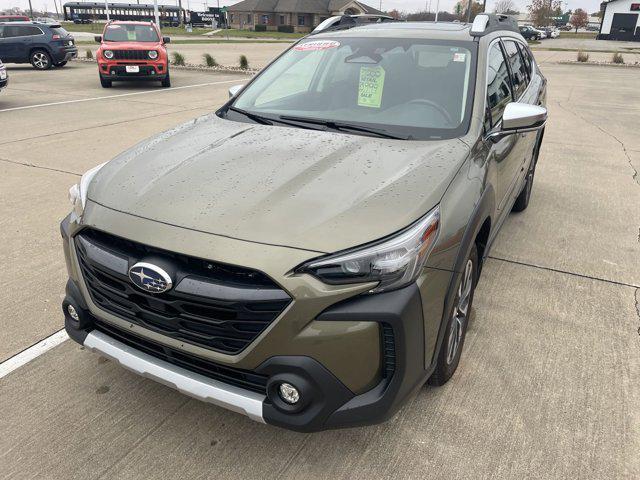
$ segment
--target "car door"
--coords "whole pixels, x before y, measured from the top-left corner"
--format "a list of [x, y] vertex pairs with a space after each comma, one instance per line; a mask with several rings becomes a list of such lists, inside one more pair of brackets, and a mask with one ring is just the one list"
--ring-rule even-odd
[[5, 63], [9, 62], [18, 61], [18, 48], [17, 29], [15, 25], [5, 25], [0, 27], [0, 57]]
[[[535, 85], [531, 85], [532, 68], [523, 53], [524, 45], [517, 41], [512, 39], [503, 39], [504, 50], [506, 54], [511, 74], [513, 95], [516, 102], [537, 105], [541, 103], [538, 97], [539, 89]], [[521, 180], [525, 175], [532, 157], [535, 144], [538, 132], [527, 132], [514, 135], [518, 137], [517, 149], [513, 153], [520, 158], [520, 171], [518, 177]], [[515, 196], [520, 192], [516, 191]]]
[[[510, 72], [501, 42], [497, 40], [490, 45], [487, 55], [487, 92], [484, 129], [487, 135], [500, 129], [504, 110], [507, 104], [513, 101], [512, 87]], [[518, 147], [519, 135], [508, 135], [498, 139], [487, 138], [486, 142], [489, 148], [488, 159], [490, 166], [495, 172], [495, 184], [496, 200], [499, 219], [507, 213], [505, 208], [515, 187], [519, 171], [521, 167], [521, 156], [518, 152]]]

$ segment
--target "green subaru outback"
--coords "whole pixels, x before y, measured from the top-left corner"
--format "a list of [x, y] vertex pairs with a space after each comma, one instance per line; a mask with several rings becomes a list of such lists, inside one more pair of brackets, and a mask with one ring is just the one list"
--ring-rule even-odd
[[527, 208], [546, 119], [546, 83], [516, 25], [504, 16], [479, 15], [473, 24], [371, 22], [355, 17], [334, 17], [291, 47], [246, 85], [230, 90], [231, 99], [219, 110], [151, 138], [86, 173], [70, 191], [73, 210], [61, 225], [69, 276], [63, 308], [67, 333], [77, 342], [131, 370], [194, 397], [246, 415], [257, 421], [301, 431], [370, 424], [388, 419], [427, 382], [441, 386], [454, 374], [461, 356], [476, 284], [494, 239], [509, 212]]

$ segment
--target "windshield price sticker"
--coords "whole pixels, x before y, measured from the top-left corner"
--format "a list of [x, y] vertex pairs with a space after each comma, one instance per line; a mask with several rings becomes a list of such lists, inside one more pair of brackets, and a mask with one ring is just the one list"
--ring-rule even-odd
[[127, 31], [127, 34], [128, 40], [133, 41], [137, 40], [136, 39], [136, 32], [134, 31]]
[[382, 67], [378, 66], [373, 67], [369, 66], [362, 66], [360, 70], [358, 98], [358, 105], [363, 107], [380, 108], [383, 92], [385, 77], [385, 71]]
[[454, 53], [453, 57], [453, 61], [456, 62], [465, 62], [466, 56], [466, 54], [464, 53]]
[[319, 40], [297, 45], [294, 48], [294, 50], [301, 51], [321, 51], [336, 48], [340, 46], [340, 42], [327, 40], [323, 41]]

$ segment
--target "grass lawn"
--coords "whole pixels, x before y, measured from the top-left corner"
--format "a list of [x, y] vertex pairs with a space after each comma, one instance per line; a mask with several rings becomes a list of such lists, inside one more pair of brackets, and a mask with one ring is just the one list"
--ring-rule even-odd
[[269, 39], [298, 39], [304, 36], [304, 34], [296, 33], [287, 33], [274, 31], [258, 32], [248, 30], [226, 29], [213, 34], [217, 37], [242, 38], [251, 38], [262, 39], [260, 38]]
[[565, 31], [562, 31], [559, 38], [570, 38], [595, 39], [598, 34], [598, 32], [589, 31], [585, 32], [577, 32], [573, 31], [569, 32]]

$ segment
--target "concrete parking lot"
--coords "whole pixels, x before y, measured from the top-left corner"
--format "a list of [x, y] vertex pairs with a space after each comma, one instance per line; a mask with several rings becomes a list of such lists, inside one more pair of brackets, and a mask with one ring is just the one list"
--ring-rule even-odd
[[[166, 387], [134, 375], [68, 340], [0, 379], [0, 478], [363, 478], [640, 478], [640, 209], [640, 89], [640, 69], [541, 64], [549, 81], [548, 124], [529, 210], [510, 216], [499, 236], [476, 293], [474, 310], [459, 370], [444, 388], [425, 387], [393, 420], [379, 426], [301, 435], [254, 422], [244, 417], [189, 398]], [[215, 109], [226, 97], [227, 88], [246, 77], [179, 70], [172, 72], [173, 88], [123, 84], [108, 90], [100, 89], [94, 64], [73, 63], [62, 69], [36, 73], [28, 67], [10, 66], [11, 87], [0, 95], [0, 312], [0, 363], [62, 328], [60, 305], [66, 277], [57, 224], [68, 212], [67, 190], [82, 172], [155, 133]]]

